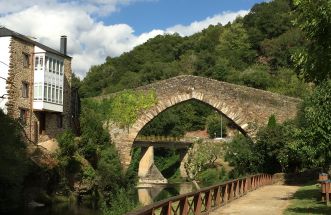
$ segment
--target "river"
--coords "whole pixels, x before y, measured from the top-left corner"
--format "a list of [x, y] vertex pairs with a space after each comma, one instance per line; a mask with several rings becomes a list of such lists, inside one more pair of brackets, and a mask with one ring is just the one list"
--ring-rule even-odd
[[140, 186], [137, 190], [137, 193], [139, 201], [141, 205], [148, 205], [154, 202], [155, 202], [174, 196], [191, 192], [194, 190], [193, 185], [193, 184], [188, 182], [186, 183], [182, 183], [162, 184], [148, 184], [144, 186]]
[[[28, 207], [22, 208], [6, 214], [4, 215], [67, 215], [102, 215], [101, 211], [93, 204], [72, 204], [65, 202], [67, 203], [57, 203], [50, 206], [42, 207]], [[174, 196], [181, 194], [185, 194], [194, 190], [192, 183], [175, 183], [171, 184], [165, 184], [161, 185], [155, 184], [147, 184], [142, 187], [137, 188], [136, 197], [132, 197], [140, 200], [139, 201], [142, 206], [146, 205]]]

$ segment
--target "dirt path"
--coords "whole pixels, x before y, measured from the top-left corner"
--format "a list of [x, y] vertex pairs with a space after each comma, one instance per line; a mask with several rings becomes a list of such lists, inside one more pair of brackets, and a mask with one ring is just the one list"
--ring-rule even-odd
[[212, 215], [224, 214], [229, 215], [262, 215], [266, 214], [267, 215], [281, 215], [285, 209], [286, 209], [293, 194], [298, 190], [299, 186], [274, 185], [269, 185], [271, 186], [266, 186], [254, 191], [249, 193], [245, 196], [238, 199], [225, 206], [224, 206], [209, 214]]

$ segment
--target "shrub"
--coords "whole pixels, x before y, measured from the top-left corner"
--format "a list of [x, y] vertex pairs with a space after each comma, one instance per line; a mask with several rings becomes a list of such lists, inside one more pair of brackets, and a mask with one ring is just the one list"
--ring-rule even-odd
[[214, 168], [210, 168], [212, 169], [207, 169], [201, 172], [198, 176], [198, 180], [205, 186], [209, 186], [216, 183], [220, 181], [220, 174], [218, 170]]

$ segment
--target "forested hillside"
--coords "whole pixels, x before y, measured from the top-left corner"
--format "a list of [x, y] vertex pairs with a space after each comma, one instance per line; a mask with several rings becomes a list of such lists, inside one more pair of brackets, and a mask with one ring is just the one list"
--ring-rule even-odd
[[108, 57], [105, 63], [91, 67], [85, 78], [80, 84], [80, 93], [82, 97], [88, 97], [110, 93], [151, 83], [160, 80], [179, 75], [186, 74], [208, 77], [219, 80], [253, 87], [296, 97], [301, 97], [309, 91], [308, 85], [298, 78], [293, 69], [292, 57], [293, 53], [304, 48], [308, 43], [299, 29], [293, 26], [293, 7], [290, 0], [276, 0], [266, 3], [256, 4], [245, 17], [239, 17], [231, 24], [210, 26], [201, 32], [188, 37], [182, 37], [177, 34], [160, 35], [135, 48], [131, 51], [115, 58]]

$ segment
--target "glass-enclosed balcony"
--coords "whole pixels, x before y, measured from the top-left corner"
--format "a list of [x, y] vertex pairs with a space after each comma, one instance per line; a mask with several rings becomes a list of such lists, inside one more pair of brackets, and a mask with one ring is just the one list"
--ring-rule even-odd
[[34, 110], [45, 111], [63, 112], [63, 88], [64, 70], [64, 66], [63, 59], [57, 56], [50, 55], [46, 53], [41, 53], [39, 54], [35, 54], [34, 65], [34, 99], [33, 106]]

